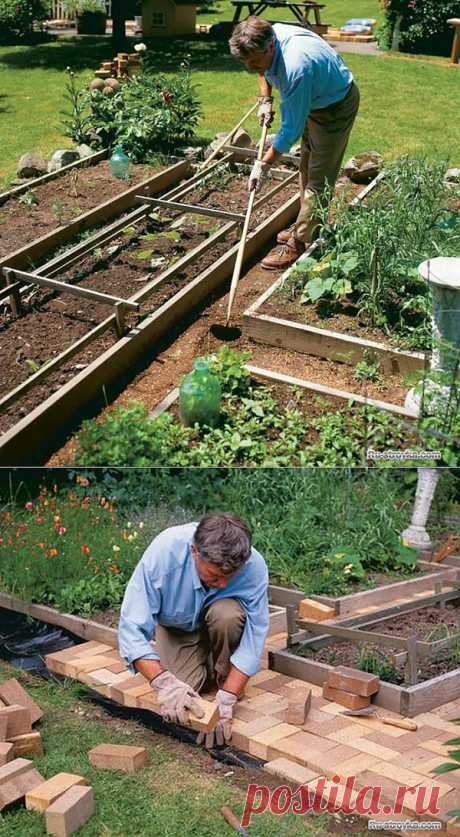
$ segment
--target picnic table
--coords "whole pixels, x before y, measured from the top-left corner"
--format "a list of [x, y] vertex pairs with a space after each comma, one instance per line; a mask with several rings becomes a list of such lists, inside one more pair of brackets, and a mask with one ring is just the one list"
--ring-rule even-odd
[[[297, 0], [231, 0], [234, 7], [234, 14], [232, 22], [233, 26], [237, 24], [245, 7], [248, 9], [248, 15], [261, 15], [266, 9], [275, 8], [284, 8], [290, 10], [294, 16], [302, 25], [310, 28], [319, 34], [326, 34], [328, 25], [321, 23], [320, 10], [324, 8], [324, 4], [320, 4], [316, 2], [297, 2]], [[309, 16], [313, 11], [314, 19], [314, 23], [309, 21]]]

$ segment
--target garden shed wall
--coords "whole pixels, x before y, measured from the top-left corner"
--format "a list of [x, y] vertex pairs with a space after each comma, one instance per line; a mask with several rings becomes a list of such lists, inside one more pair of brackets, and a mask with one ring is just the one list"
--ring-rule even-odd
[[142, 7], [143, 34], [146, 36], [166, 36], [192, 34], [195, 33], [196, 19], [196, 3], [175, 3], [174, 0], [147, 0]]

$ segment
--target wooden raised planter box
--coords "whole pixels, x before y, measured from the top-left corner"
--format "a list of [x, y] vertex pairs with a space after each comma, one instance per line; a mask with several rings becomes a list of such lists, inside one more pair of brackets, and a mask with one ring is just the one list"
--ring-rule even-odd
[[[390, 621], [392, 609], [386, 609], [369, 616], [357, 616], [344, 620], [332, 620], [321, 623], [310, 620], [295, 619], [288, 613], [288, 626], [293, 622], [299, 629], [294, 633], [288, 633], [288, 648], [269, 652], [269, 668], [288, 676], [298, 678], [317, 685], [323, 685], [334, 666], [294, 654], [290, 648], [300, 643], [317, 651], [337, 641], [360, 643], [372, 642], [383, 647], [395, 649], [393, 655], [395, 664], [406, 666], [411, 685], [401, 686], [381, 681], [379, 690], [372, 701], [376, 706], [411, 717], [431, 710], [458, 697], [460, 686], [460, 668], [437, 676], [421, 683], [417, 683], [418, 660], [428, 657], [435, 657], [438, 653], [451, 647], [456, 640], [454, 636], [431, 642], [367, 631], [364, 629]], [[401, 608], [399, 612], [414, 611], [441, 601], [439, 593], [437, 598], [415, 601]], [[443, 602], [459, 600], [460, 592], [458, 588], [442, 595]]]
[[[276, 294], [288, 277], [293, 265], [266, 290], [242, 315], [246, 333], [255, 341], [324, 358], [333, 361], [354, 365], [363, 359], [365, 351], [379, 357], [382, 370], [386, 373], [403, 375], [424, 369], [426, 362], [423, 352], [411, 352], [395, 348], [383, 342], [365, 339], [335, 331], [308, 325], [278, 316], [264, 314], [263, 309], [268, 300]], [[365, 187], [350, 204], [357, 207], [363, 200], [384, 178], [385, 173], [381, 172], [369, 185]], [[296, 264], [308, 257], [318, 257], [322, 242], [320, 238], [309, 247]]]
[[334, 361], [354, 365], [363, 359], [365, 351], [379, 356], [382, 370], [388, 374], [398, 374], [405, 375], [425, 368], [425, 355], [420, 352], [410, 352], [393, 348], [389, 345], [344, 334], [269, 315], [263, 313], [263, 306], [279, 289], [288, 274], [284, 274], [243, 313], [243, 321], [246, 334], [257, 342], [312, 355]]
[[[104, 392], [107, 400], [117, 390], [118, 380], [148, 351], [184, 317], [194, 310], [230, 277], [239, 245], [234, 245], [222, 256], [131, 329], [113, 345], [0, 437], [0, 465], [13, 466], [21, 464], [42, 464], [56, 445], [56, 437], [65, 427], [74, 426], [81, 411], [87, 409], [90, 401], [96, 406], [104, 403]], [[299, 199], [297, 195], [287, 201], [248, 235], [245, 252], [245, 259], [250, 259], [278, 231], [290, 223], [298, 210]], [[106, 327], [108, 323], [115, 322], [116, 315], [112, 314], [96, 328]], [[141, 302], [146, 289], [141, 289], [130, 301]], [[139, 185], [129, 191], [130, 206], [135, 200], [135, 191], [139, 192]], [[227, 227], [214, 234], [215, 238], [222, 237]], [[164, 178], [172, 171], [168, 170], [157, 177]], [[11, 265], [11, 254], [8, 258], [8, 266], [17, 266], [16, 261]], [[180, 176], [185, 173], [180, 163]], [[43, 240], [33, 243], [34, 248]], [[172, 270], [179, 266], [176, 262]], [[161, 281], [157, 277], [155, 285]]]
[[10, 190], [0, 193], [0, 205], [14, 198], [51, 180], [57, 179], [74, 169], [90, 167], [94, 165], [107, 157], [108, 153], [108, 149], [103, 149], [83, 158], [75, 161], [55, 171], [47, 173], [38, 177], [28, 179], [23, 183], [10, 189]]

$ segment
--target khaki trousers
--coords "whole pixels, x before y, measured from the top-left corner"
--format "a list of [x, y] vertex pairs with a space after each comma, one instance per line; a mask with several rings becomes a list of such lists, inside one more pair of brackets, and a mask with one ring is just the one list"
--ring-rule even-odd
[[181, 680], [187, 683], [199, 692], [207, 680], [216, 680], [218, 687], [222, 685], [228, 673], [230, 665], [230, 657], [239, 645], [246, 618], [245, 612], [235, 598], [223, 598], [211, 604], [204, 614], [201, 627], [191, 632], [176, 628], [156, 625], [155, 644], [163, 666]]
[[314, 211], [318, 195], [322, 196], [327, 186], [334, 187], [344, 155], [351, 130], [359, 108], [360, 95], [358, 87], [353, 81], [351, 87], [344, 99], [325, 108], [311, 112], [306, 122], [301, 144], [301, 156], [299, 165], [301, 206], [295, 225], [294, 237], [307, 244], [313, 242], [319, 235], [320, 222]]

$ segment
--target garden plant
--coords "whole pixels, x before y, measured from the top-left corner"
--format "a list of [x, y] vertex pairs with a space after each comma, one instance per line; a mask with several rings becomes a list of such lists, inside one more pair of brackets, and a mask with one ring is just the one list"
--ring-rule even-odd
[[[216, 354], [208, 356], [210, 369], [219, 377], [222, 394], [221, 419], [216, 427], [199, 426], [185, 427], [173, 412], [164, 412], [153, 421], [140, 401], [116, 408], [97, 421], [91, 419], [84, 421], [77, 435], [74, 463], [79, 466], [104, 466], [109, 464], [134, 467], [165, 466], [199, 466], [204, 467], [238, 465], [281, 466], [289, 465], [335, 467], [367, 464], [367, 450], [393, 450], [401, 448], [439, 452], [438, 463], [455, 465], [459, 457], [457, 433], [460, 421], [456, 379], [452, 384], [456, 397], [451, 399], [447, 417], [422, 414], [418, 429], [379, 408], [349, 404], [340, 407], [319, 396], [311, 396], [310, 406], [306, 406], [304, 389], [285, 386], [281, 391], [253, 380], [245, 366], [251, 353], [237, 351], [224, 346]], [[429, 452], [427, 458], [414, 460], [418, 464], [431, 462]]]
[[328, 219], [325, 208], [319, 207], [323, 223], [321, 257], [318, 261], [310, 256], [299, 262], [290, 272], [281, 292], [301, 305], [315, 305], [326, 322], [346, 302], [352, 304], [359, 322], [379, 327], [383, 336], [389, 336], [403, 347], [411, 349], [431, 348], [431, 300], [427, 283], [418, 276], [417, 266], [426, 259], [438, 256], [460, 256], [460, 215], [458, 211], [458, 197], [444, 185], [446, 162], [430, 162], [424, 157], [405, 157], [388, 165], [383, 183], [371, 192], [365, 205], [356, 208], [340, 197], [335, 206], [333, 220]]
[[95, 148], [111, 148], [119, 144], [134, 163], [149, 162], [157, 153], [169, 153], [178, 147], [192, 141], [202, 111], [192, 80], [189, 67], [186, 61], [181, 62], [179, 71], [172, 75], [149, 71], [145, 58], [142, 63], [142, 72], [134, 77], [123, 80], [110, 97], [99, 90], [90, 90], [77, 84], [73, 71], [68, 67], [68, 80], [66, 90], [66, 99], [70, 106], [62, 123], [65, 135], [77, 143], [86, 142]]
[[[89, 616], [96, 611], [118, 609], [127, 582], [146, 545], [164, 528], [198, 518], [207, 511], [230, 509], [247, 521], [253, 532], [255, 546], [266, 557], [272, 583], [296, 586], [307, 593], [336, 595], [374, 586], [376, 574], [383, 573], [388, 579], [415, 573], [416, 552], [400, 542], [400, 534], [410, 518], [416, 473], [330, 471], [213, 469], [202, 471], [168, 469], [120, 470], [59, 473], [59, 484], [49, 480], [32, 491], [22, 483], [12, 496], [5, 497], [1, 513], [0, 588], [21, 598], [54, 606], [63, 611]], [[455, 490], [454, 478], [445, 472], [439, 483], [438, 508], [444, 512], [448, 499]], [[431, 527], [436, 532], [437, 524], [435, 507]], [[18, 560], [25, 571], [17, 573]]]
[[460, 13], [460, 5], [458, 0], [381, 0], [385, 15], [384, 20], [378, 31], [380, 44], [386, 49], [395, 48], [404, 52], [449, 55], [452, 43], [452, 29], [447, 25], [447, 20], [458, 17]]

